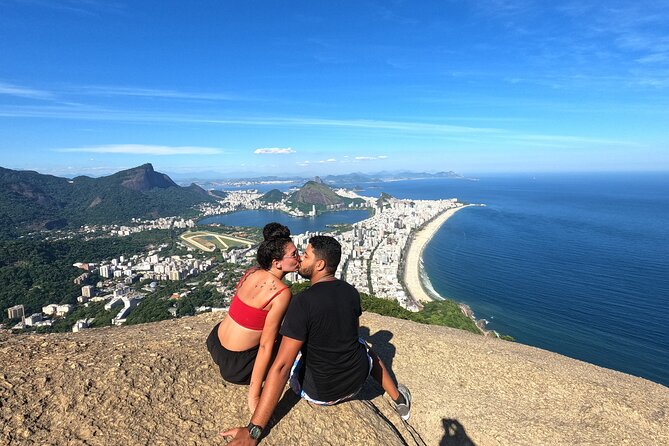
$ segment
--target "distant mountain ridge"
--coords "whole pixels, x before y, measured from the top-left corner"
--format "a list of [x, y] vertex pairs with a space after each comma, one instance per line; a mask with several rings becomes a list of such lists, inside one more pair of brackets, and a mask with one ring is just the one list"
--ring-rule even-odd
[[179, 186], [166, 175], [155, 171], [149, 163], [100, 178], [79, 176], [71, 180], [30, 171], [22, 171], [0, 168], [0, 232], [19, 233], [26, 230], [47, 229], [86, 224], [120, 223], [128, 221], [132, 218], [153, 218], [189, 213], [195, 204], [214, 200], [207, 192], [195, 184], [185, 187]]
[[[463, 175], [453, 171], [445, 171], [433, 173], [402, 171], [400, 172], [382, 172], [369, 174], [358, 172], [347, 174], [329, 175], [321, 177], [321, 182], [332, 185], [347, 185], [403, 179], [422, 179], [437, 178], [466, 179]], [[203, 172], [201, 177], [193, 176], [189, 176], [188, 179], [202, 185], [208, 189], [229, 185], [239, 186], [241, 183], [251, 187], [255, 184], [266, 184], [274, 182], [301, 183], [308, 178], [296, 176], [256, 176], [229, 178], [222, 175], [215, 180], [212, 172]]]
[[322, 178], [324, 182], [332, 184], [349, 184], [371, 182], [380, 182], [386, 180], [411, 179], [443, 178], [461, 179], [465, 177], [453, 171], [432, 173], [420, 172], [400, 171], [402, 172], [381, 172], [374, 174], [355, 173], [340, 175], [329, 175]]

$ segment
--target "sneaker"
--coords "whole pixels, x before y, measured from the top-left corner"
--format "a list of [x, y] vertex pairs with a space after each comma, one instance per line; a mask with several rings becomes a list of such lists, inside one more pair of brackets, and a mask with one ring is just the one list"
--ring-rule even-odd
[[408, 388], [402, 384], [398, 384], [398, 389], [399, 393], [404, 397], [405, 403], [400, 404], [396, 404], [395, 409], [400, 416], [404, 421], [408, 420], [410, 416], [411, 402], [411, 394]]

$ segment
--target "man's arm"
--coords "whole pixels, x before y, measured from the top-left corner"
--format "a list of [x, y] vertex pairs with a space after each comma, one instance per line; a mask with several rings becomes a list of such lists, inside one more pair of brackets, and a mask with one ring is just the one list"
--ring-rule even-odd
[[[251, 419], [252, 423], [263, 428], [266, 427], [284, 389], [289, 376], [290, 370], [304, 342], [285, 336], [282, 339], [277, 356], [267, 375], [259, 403]], [[250, 438], [248, 430], [244, 427], [229, 430], [221, 433], [222, 436], [235, 436], [230, 445], [254, 445], [258, 442]]]

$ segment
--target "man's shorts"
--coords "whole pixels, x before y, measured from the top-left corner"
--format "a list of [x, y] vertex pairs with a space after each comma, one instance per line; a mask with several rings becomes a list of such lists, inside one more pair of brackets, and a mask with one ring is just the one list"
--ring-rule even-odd
[[[333, 401], [326, 402], [317, 400], [309, 396], [303, 389], [299, 378], [301, 367], [303, 366], [302, 353], [299, 352], [291, 368], [289, 379], [289, 384], [292, 390], [299, 396], [309, 402], [319, 405], [328, 406], [337, 404], [353, 397], [361, 390], [364, 380], [356, 391], [349, 395], [337, 399]], [[371, 372], [373, 364], [372, 358], [369, 353], [369, 347], [362, 338], [358, 338], [358, 341], [365, 346], [369, 366], [367, 376], [368, 377]]]
[[249, 385], [251, 376], [259, 348], [259, 346], [243, 351], [230, 351], [222, 346], [218, 337], [218, 332], [219, 322], [213, 329], [207, 339], [206, 344], [213, 360], [218, 366], [221, 375], [225, 381], [235, 384], [240, 384]]

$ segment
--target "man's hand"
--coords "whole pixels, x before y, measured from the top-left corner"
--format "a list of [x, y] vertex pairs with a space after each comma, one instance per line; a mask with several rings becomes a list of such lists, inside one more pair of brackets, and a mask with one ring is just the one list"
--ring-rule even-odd
[[221, 436], [226, 437], [233, 437], [232, 441], [227, 444], [232, 445], [242, 446], [246, 445], [251, 446], [255, 446], [258, 441], [251, 438], [248, 430], [244, 427], [237, 427], [220, 433]]

